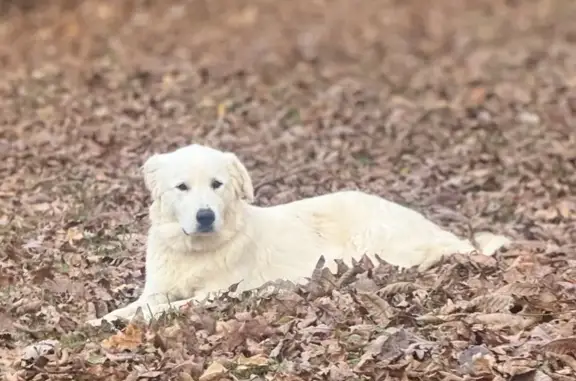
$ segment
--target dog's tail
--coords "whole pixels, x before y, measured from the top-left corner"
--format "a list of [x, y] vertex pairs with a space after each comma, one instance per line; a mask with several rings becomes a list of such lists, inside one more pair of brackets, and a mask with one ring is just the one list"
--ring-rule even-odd
[[498, 235], [490, 232], [479, 232], [474, 234], [473, 238], [474, 244], [479, 252], [484, 255], [488, 256], [492, 256], [500, 249], [508, 246], [512, 243], [511, 239], [507, 237], [502, 235]]

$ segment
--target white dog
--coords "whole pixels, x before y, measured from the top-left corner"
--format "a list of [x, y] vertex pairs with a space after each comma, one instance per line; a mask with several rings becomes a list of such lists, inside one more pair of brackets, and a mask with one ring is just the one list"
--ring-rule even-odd
[[[418, 266], [422, 270], [431, 267], [444, 256], [456, 253], [471, 253], [477, 250], [472, 243], [444, 230], [417, 212], [379, 197], [356, 191], [344, 191], [270, 207], [257, 207], [249, 204], [253, 201], [253, 186], [248, 171], [234, 154], [195, 144], [168, 153], [152, 155], [143, 165], [144, 179], [153, 199], [150, 209], [150, 225], [147, 246], [145, 287], [140, 299], [89, 323], [97, 326], [104, 319], [110, 321], [120, 318], [130, 319], [140, 306], [147, 318], [164, 311], [170, 306], [178, 306], [193, 300], [203, 300], [209, 293], [221, 291], [240, 281], [237, 292], [257, 288], [267, 282], [282, 279], [301, 283], [310, 275], [322, 254], [328, 266], [335, 272], [337, 258], [350, 263], [352, 258], [359, 259], [365, 254], [375, 261], [375, 254], [389, 263], [402, 267]], [[481, 232], [475, 237], [483, 254], [490, 255], [510, 241], [506, 237]]]

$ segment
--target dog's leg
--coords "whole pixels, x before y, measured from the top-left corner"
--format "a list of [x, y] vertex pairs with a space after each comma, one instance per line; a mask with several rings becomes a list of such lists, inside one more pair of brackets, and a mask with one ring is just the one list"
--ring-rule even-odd
[[144, 321], [148, 322], [153, 319], [159, 317], [163, 314], [172, 311], [178, 311], [183, 307], [191, 304], [198, 300], [195, 298], [189, 298], [187, 299], [179, 300], [174, 302], [168, 303], [164, 303], [152, 306], [147, 310], [143, 307]]
[[101, 326], [104, 321], [109, 321], [107, 322], [112, 323], [117, 320], [124, 319], [130, 319], [137, 311], [137, 310], [141, 305], [137, 299], [136, 301], [122, 308], [117, 309], [111, 312], [100, 318], [93, 319], [88, 321], [87, 324], [91, 325], [96, 327]]
[[179, 309], [184, 306], [193, 302], [202, 301], [208, 297], [208, 293], [197, 293], [194, 297], [175, 301], [165, 302], [159, 302], [163, 299], [168, 300], [167, 298], [162, 298], [156, 295], [152, 296], [142, 296], [137, 300], [126, 306], [113, 311], [100, 318], [94, 319], [87, 322], [90, 325], [97, 327], [102, 325], [103, 321], [107, 321], [111, 323], [115, 321], [123, 319], [130, 320], [134, 317], [139, 307], [141, 307], [145, 322], [147, 322], [160, 315], [173, 309]]
[[122, 308], [119, 308], [111, 312], [100, 318], [94, 319], [87, 322], [89, 325], [96, 326], [100, 326], [105, 320], [111, 323], [117, 320], [125, 319], [130, 320], [136, 313], [139, 307], [141, 307], [146, 320], [151, 311], [155, 310], [155, 306], [165, 304], [169, 299], [168, 297], [157, 294], [150, 294], [144, 293], [135, 301]]

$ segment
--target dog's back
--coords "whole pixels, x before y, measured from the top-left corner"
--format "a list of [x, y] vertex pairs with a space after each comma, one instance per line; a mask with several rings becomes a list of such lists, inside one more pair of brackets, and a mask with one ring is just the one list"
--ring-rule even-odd
[[[288, 216], [304, 226], [316, 235], [316, 240], [321, 241], [318, 245], [326, 247], [324, 255], [328, 252], [327, 265], [337, 257], [350, 262], [352, 258], [358, 259], [365, 253], [375, 261], [374, 253], [391, 264], [403, 267], [419, 266], [424, 269], [435, 263], [443, 256], [458, 253], [469, 253], [477, 250], [469, 240], [462, 239], [450, 232], [443, 229], [416, 211], [377, 196], [358, 191], [342, 191], [296, 201], [268, 208], [275, 215]], [[506, 238], [489, 233], [481, 233], [480, 251], [489, 256], [507, 242]], [[335, 258], [330, 258], [331, 253]]]

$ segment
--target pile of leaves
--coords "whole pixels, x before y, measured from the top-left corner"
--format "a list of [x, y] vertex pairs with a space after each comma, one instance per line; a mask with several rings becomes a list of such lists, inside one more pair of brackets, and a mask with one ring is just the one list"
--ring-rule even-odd
[[9, 379], [41, 379], [39, 375], [53, 379], [102, 380], [174, 379], [189, 380], [382, 380], [393, 378], [424, 380], [462, 380], [468, 377], [480, 380], [569, 380], [576, 371], [576, 337], [572, 337], [576, 315], [576, 303], [572, 295], [576, 284], [565, 269], [570, 263], [560, 249], [537, 253], [510, 250], [497, 259], [480, 255], [454, 255], [434, 271], [419, 274], [412, 270], [403, 272], [384, 263], [375, 265], [366, 258], [350, 267], [341, 262], [337, 274], [330, 273], [321, 259], [308, 284], [301, 286], [279, 281], [231, 298], [227, 292], [201, 304], [194, 304], [147, 324], [137, 315], [125, 328], [100, 341], [94, 340], [95, 334], [88, 329], [73, 333], [87, 342], [78, 349], [50, 339], [27, 348], [16, 366], [20, 368]]
[[[0, 0], [0, 290], [0, 374], [8, 380], [240, 380], [251, 379], [304, 380], [419, 380], [570, 380], [576, 371], [573, 296], [576, 277], [576, 124], [576, 2], [569, 0], [519, 2], [494, 0], [463, 1], [383, 0], [347, 1], [193, 0], [53, 0], [44, 2]], [[306, 287], [277, 283], [237, 298], [226, 294], [206, 304], [187, 307], [148, 325], [137, 319], [117, 327], [89, 328], [83, 323], [133, 301], [142, 291], [149, 197], [138, 169], [150, 154], [170, 150], [193, 141], [236, 152], [249, 170], [255, 184], [257, 205], [267, 206], [343, 189], [361, 189], [411, 207], [460, 236], [469, 238], [475, 231], [490, 231], [512, 237], [516, 243], [494, 257], [456, 256], [423, 274], [372, 263], [342, 264], [338, 274], [328, 274], [319, 266]]]

